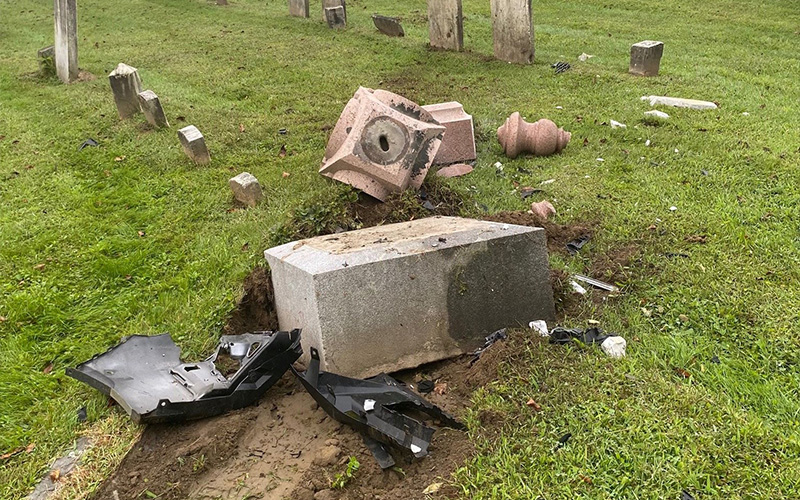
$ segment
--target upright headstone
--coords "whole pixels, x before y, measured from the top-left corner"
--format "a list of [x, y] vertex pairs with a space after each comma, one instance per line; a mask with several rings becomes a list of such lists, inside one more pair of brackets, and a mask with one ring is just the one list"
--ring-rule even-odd
[[236, 200], [248, 206], [254, 206], [263, 199], [263, 191], [256, 177], [246, 171], [228, 180], [229, 184]]
[[433, 47], [458, 51], [463, 49], [463, 25], [462, 4], [462, 0], [428, 0], [427, 4], [429, 36], [431, 46]]
[[531, 64], [534, 59], [534, 32], [532, 16], [531, 0], [491, 0], [491, 8], [494, 46], [494, 54], [497, 59], [513, 63], [524, 64]]
[[198, 164], [206, 164], [210, 163], [211, 158], [202, 134], [194, 125], [190, 125], [179, 130], [178, 134], [183, 150], [188, 157]]
[[109, 79], [120, 119], [125, 119], [136, 114], [141, 110], [138, 95], [141, 91], [141, 81], [137, 69], [120, 62], [117, 67], [109, 75]]
[[290, 15], [298, 17], [308, 18], [310, 14], [309, 13], [310, 11], [309, 0], [288, 0]]
[[339, 6], [335, 7], [326, 7], [324, 12], [325, 14], [325, 19], [329, 27], [333, 29], [342, 29], [346, 27], [346, 14], [345, 10], [343, 6]]
[[78, 78], [77, 29], [77, 7], [76, 0], [54, 0], [55, 52], [56, 71], [59, 78], [65, 83], [70, 83]]
[[138, 98], [142, 112], [144, 113], [146, 119], [150, 125], [158, 128], [169, 127], [169, 124], [159, 100], [158, 96], [151, 90], [147, 90], [138, 94]]
[[328, 18], [326, 11], [327, 8], [331, 8], [342, 7], [344, 20], [346, 17], [346, 5], [345, 0], [322, 0], [322, 13], [323, 21], [327, 22]]
[[630, 60], [629, 73], [641, 76], [657, 76], [659, 71], [660, 62], [663, 52], [663, 42], [646, 40], [632, 45], [630, 53]]

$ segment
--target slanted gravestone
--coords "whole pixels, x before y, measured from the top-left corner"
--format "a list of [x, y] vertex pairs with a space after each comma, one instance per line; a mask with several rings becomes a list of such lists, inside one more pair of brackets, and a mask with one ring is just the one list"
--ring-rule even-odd
[[319, 351], [323, 370], [358, 378], [405, 369], [470, 352], [483, 345], [485, 337], [502, 328], [527, 324], [536, 320], [552, 321], [555, 315], [544, 229], [452, 217], [430, 217], [412, 221], [311, 238], [272, 248], [264, 252], [272, 272], [276, 310], [281, 329], [303, 328], [302, 344], [305, 354], [313, 347]]
[[345, 8], [342, 6], [335, 7], [325, 7], [325, 15], [326, 21], [329, 27], [333, 29], [342, 29], [346, 27], [346, 17]]
[[141, 81], [137, 69], [120, 62], [117, 67], [109, 75], [109, 79], [112, 91], [120, 119], [125, 119], [134, 115], [141, 110], [138, 95], [141, 91]]
[[491, 0], [491, 7], [494, 53], [496, 58], [508, 62], [522, 64], [531, 64], [534, 59], [534, 32], [532, 16], [531, 0]]
[[298, 17], [308, 18], [310, 14], [309, 13], [310, 11], [309, 0], [288, 0], [289, 8], [290, 15]]
[[460, 51], [463, 47], [463, 25], [462, 4], [462, 0], [428, 0], [427, 5], [429, 38], [431, 47]]
[[37, 50], [37, 57], [41, 74], [51, 75], [55, 73], [55, 49], [53, 45]]
[[157, 128], [162, 128], [169, 127], [169, 124], [159, 100], [158, 96], [151, 90], [147, 90], [138, 94], [138, 98], [141, 109], [145, 116], [145, 117], [149, 124]]
[[632, 45], [630, 53], [630, 60], [629, 73], [641, 76], [657, 76], [659, 71], [660, 62], [663, 52], [663, 42], [646, 40]]
[[228, 180], [229, 184], [236, 200], [248, 206], [254, 206], [264, 198], [261, 186], [255, 176], [247, 172], [244, 172]]
[[77, 45], [77, 7], [76, 0], [54, 0], [55, 54], [56, 71], [59, 78], [65, 83], [69, 83], [77, 79], [79, 75]]
[[343, 11], [343, 18], [346, 19], [346, 5], [345, 0], [322, 0], [322, 15], [323, 21], [328, 21], [328, 17], [325, 11], [328, 8], [342, 7]]
[[405, 33], [402, 26], [397, 18], [389, 17], [375, 14], [372, 17], [375, 27], [384, 34], [394, 37], [403, 37]]
[[179, 130], [178, 135], [184, 153], [197, 164], [208, 164], [211, 160], [210, 155], [201, 132], [193, 125], [190, 125]]

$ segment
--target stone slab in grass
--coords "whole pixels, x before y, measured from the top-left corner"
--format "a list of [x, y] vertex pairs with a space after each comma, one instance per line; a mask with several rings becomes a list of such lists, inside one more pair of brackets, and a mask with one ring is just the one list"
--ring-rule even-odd
[[281, 329], [302, 328], [305, 357], [312, 345], [320, 351], [322, 369], [353, 377], [363, 377], [410, 368], [472, 351], [484, 343], [484, 337], [503, 327], [526, 325], [533, 320], [554, 320], [554, 307], [544, 229], [452, 217], [431, 217], [423, 219], [296, 241], [266, 250], [265, 256], [271, 267], [277, 313]]

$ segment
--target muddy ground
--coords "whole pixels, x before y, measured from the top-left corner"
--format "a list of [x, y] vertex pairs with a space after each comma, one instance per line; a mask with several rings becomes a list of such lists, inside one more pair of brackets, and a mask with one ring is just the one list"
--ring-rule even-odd
[[[459, 494], [448, 482], [453, 472], [472, 456], [473, 450], [466, 433], [442, 427], [436, 431], [427, 457], [386, 471], [381, 470], [357, 433], [333, 420], [315, 402], [289, 372], [254, 406], [218, 417], [182, 424], [150, 425], [116, 471], [95, 493], [94, 499], [241, 499], [405, 499], [425, 498], [422, 491], [433, 483], [444, 483], [432, 498], [453, 498]], [[439, 390], [423, 396], [460, 419], [467, 413], [471, 393], [496, 377], [498, 366], [505, 357], [505, 348], [498, 342], [471, 368], [469, 355], [432, 364], [396, 375], [414, 389], [421, 379], [435, 382]], [[268, 270], [258, 267], [246, 280], [244, 295], [225, 328], [226, 335], [278, 328]], [[507, 212], [484, 217], [489, 220], [545, 228], [550, 252], [566, 252], [566, 243], [580, 236], [594, 233], [597, 224], [556, 225], [540, 219], [528, 212]], [[371, 206], [359, 202], [352, 208], [365, 227], [396, 220], [400, 207], [385, 205]], [[597, 275], [607, 278], [619, 277], [637, 252], [632, 246], [598, 261]], [[560, 318], [574, 302], [569, 293], [566, 274], [554, 272], [552, 281]], [[346, 469], [349, 457], [356, 457], [361, 467], [344, 489], [331, 489], [334, 478]], [[491, 418], [479, 418], [480, 426], [475, 432], [494, 432], [499, 424]]]

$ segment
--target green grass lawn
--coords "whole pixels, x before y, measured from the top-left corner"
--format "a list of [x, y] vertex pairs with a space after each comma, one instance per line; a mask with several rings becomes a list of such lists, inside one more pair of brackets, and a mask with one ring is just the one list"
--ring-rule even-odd
[[[209, 353], [240, 293], [243, 277], [263, 260], [262, 251], [287, 233], [280, 229], [293, 213], [336, 214], [350, 191], [317, 175], [328, 130], [359, 85], [395, 91], [422, 104], [458, 99], [475, 118], [479, 157], [474, 173], [447, 183], [473, 206], [485, 205], [491, 211], [526, 209], [511, 182], [534, 186], [553, 177], [544, 196], [558, 208], [557, 222], [597, 221], [596, 238], [574, 259], [552, 256], [552, 266], [582, 272], [612, 249], [634, 244], [638, 250], [620, 296], [601, 309], [589, 298], [566, 322], [575, 327], [592, 318], [628, 338], [628, 358], [612, 362], [599, 351], [525, 342], [501, 370], [505, 376], [476, 393], [471, 430], [480, 453], [454, 477], [467, 498], [593, 498], [677, 499], [684, 489], [699, 499], [790, 499], [800, 497], [800, 343], [796, 330], [800, 313], [800, 73], [797, 2], [651, 0], [535, 2], [536, 63], [524, 68], [491, 59], [489, 1], [464, 0], [465, 53], [429, 51], [424, 0], [348, 1], [349, 29], [335, 33], [322, 23], [316, 3], [310, 20], [290, 18], [284, 0], [232, 0], [228, 8], [197, 0], [107, 2], [83, 0], [79, 4], [80, 66], [98, 79], [66, 86], [36, 75], [36, 50], [53, 42], [52, 2], [41, 0], [0, 1], [0, 449], [0, 454], [34, 443], [36, 448], [0, 462], [0, 498], [21, 498], [82, 432], [118, 438], [96, 460], [98, 473], [112, 468], [136, 432], [98, 393], [64, 376], [64, 371], [132, 334], [170, 332], [188, 355]], [[513, 110], [532, 120], [548, 117], [573, 133], [571, 143], [559, 157], [506, 159], [494, 131]], [[106, 76], [121, 61], [138, 68], [145, 87], [157, 92], [173, 127], [151, 132], [142, 118], [118, 120]], [[642, 95], [668, 95], [718, 101], [717, 111], [665, 109], [672, 117], [663, 127], [644, 127]], [[646, 39], [663, 40], [665, 47], [659, 78], [638, 78], [626, 74], [630, 44]], [[264, 186], [266, 201], [254, 209], [234, 211], [227, 179], [244, 170], [253, 173]], [[195, 167], [181, 152], [175, 130], [192, 123], [204, 133], [213, 157], [211, 166]], [[403, 17], [407, 37], [395, 40], [378, 34], [368, 16], [375, 12]], [[483, 410], [498, 412], [507, 421], [501, 436], [483, 436], [476, 416]], [[574, 68], [556, 76], [549, 64], [569, 60]], [[89, 421], [79, 424], [75, 414], [85, 404]], [[553, 452], [559, 436], [573, 435], [563, 448]], [[543, 407], [537, 414], [524, 404], [531, 397]], [[685, 241], [690, 235], [706, 235], [705, 245]], [[77, 149], [90, 136], [101, 147]], [[609, 129], [610, 119], [626, 123], [628, 129]], [[583, 63], [576, 61], [582, 51], [597, 56]], [[492, 164], [506, 165], [500, 176]]]

